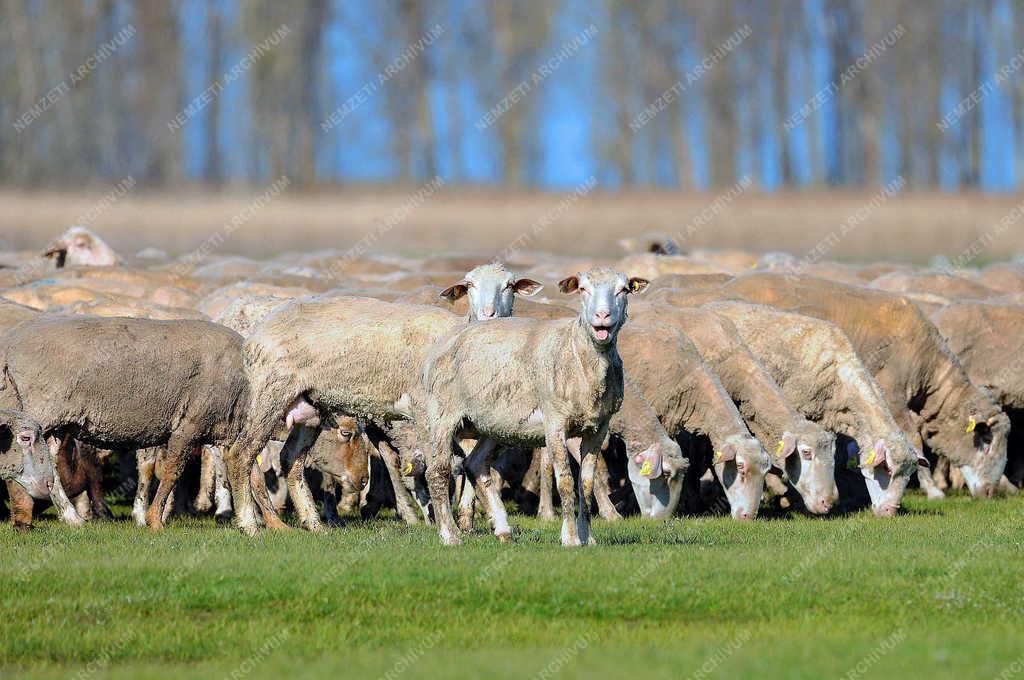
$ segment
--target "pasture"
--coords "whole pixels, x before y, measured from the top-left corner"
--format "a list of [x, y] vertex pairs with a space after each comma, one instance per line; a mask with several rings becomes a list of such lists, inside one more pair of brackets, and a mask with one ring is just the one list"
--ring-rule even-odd
[[516, 543], [506, 547], [479, 531], [456, 550], [442, 548], [432, 527], [407, 527], [392, 519], [352, 523], [324, 534], [262, 532], [255, 541], [205, 519], [179, 518], [158, 536], [122, 521], [69, 528], [48, 515], [28, 534], [1, 527], [0, 674], [6, 677], [308, 677], [584, 678], [593, 676], [642, 678], [1001, 677], [1021, 667], [1021, 628], [1024, 622], [1023, 498], [978, 502], [961, 495], [935, 505], [916, 492], [907, 496], [901, 516], [881, 521], [868, 513], [824, 519], [785, 515], [742, 524], [727, 518], [678, 518], [664, 523], [631, 519], [594, 525], [599, 547], [569, 552], [559, 546], [557, 524], [516, 516]]

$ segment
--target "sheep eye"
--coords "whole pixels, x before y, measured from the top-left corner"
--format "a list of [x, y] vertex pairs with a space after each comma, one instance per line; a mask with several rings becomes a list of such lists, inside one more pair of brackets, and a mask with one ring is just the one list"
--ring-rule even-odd
[[346, 438], [350, 438], [353, 436], [353, 432], [351, 431], [344, 430], [340, 432], [341, 437]]

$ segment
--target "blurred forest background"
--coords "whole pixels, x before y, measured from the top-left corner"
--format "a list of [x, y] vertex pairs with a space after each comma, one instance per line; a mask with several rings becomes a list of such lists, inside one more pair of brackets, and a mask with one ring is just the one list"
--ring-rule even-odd
[[[1024, 78], [1021, 71], [1024, 2], [1016, 0], [632, 0], [88, 0], [1, 0], [0, 19], [0, 183], [15, 187], [68, 187], [117, 182], [130, 175], [140, 187], [256, 185], [287, 174], [293, 190], [317, 185], [419, 183], [439, 175], [446, 184], [562, 189], [595, 177], [603, 190], [641, 187], [710, 191], [749, 176], [758, 190], [880, 187], [899, 175], [910, 189], [1014, 191], [1024, 176]], [[695, 78], [696, 68], [717, 50], [721, 58]], [[728, 51], [720, 48], [746, 26], [746, 35]], [[863, 69], [853, 66], [875, 49]], [[543, 64], [555, 64], [537, 81]]]

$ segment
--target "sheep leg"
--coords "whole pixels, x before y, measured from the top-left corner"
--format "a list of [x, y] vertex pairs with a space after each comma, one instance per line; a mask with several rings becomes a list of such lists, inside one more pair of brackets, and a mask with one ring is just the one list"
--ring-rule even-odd
[[[579, 533], [576, 512], [576, 485], [566, 444], [564, 430], [559, 422], [558, 427], [552, 427], [546, 435], [546, 446], [551, 453], [561, 505], [562, 517], [561, 542], [564, 547], [576, 547], [582, 545]], [[555, 418], [545, 419], [554, 424]], [[579, 515], [583, 516], [582, 508]]]
[[1001, 476], [998, 485], [1000, 490], [1007, 495], [1016, 495], [1020, 493], [1020, 489], [1013, 484], [1005, 474]]
[[414, 477], [414, 496], [420, 508], [425, 523], [428, 525], [432, 524], [431, 515], [432, 510], [430, 503], [430, 497], [425, 476], [421, 474]]
[[534, 455], [540, 457], [539, 481], [539, 494], [538, 519], [555, 520], [553, 501], [553, 479], [554, 473], [552, 457], [547, 447], [542, 447], [534, 450]]
[[581, 545], [592, 545], [596, 542], [591, 533], [591, 517], [589, 500], [594, 494], [594, 481], [598, 459], [601, 455], [601, 448], [605, 438], [605, 432], [601, 431], [597, 436], [583, 436], [580, 447], [581, 459], [579, 477], [577, 483], [577, 497], [579, 501], [579, 508], [577, 521], [579, 538]]
[[85, 522], [68, 497], [64, 489], [57, 466], [57, 462], [64, 442], [62, 437], [51, 435], [47, 439], [53, 470], [53, 485], [51, 491], [51, 499], [61, 518], [64, 522], [72, 526], [82, 526]]
[[437, 523], [440, 537], [445, 545], [459, 545], [461, 541], [451, 508], [450, 488], [452, 459], [457, 445], [454, 438], [457, 420], [449, 424], [434, 423], [431, 429], [431, 442], [428, 465], [426, 475], [436, 523]]
[[77, 512], [87, 521], [94, 519], [91, 503], [87, 492], [83, 491], [72, 500]]
[[325, 474], [322, 479], [321, 485], [324, 521], [329, 526], [341, 526], [341, 520], [337, 505], [339, 502], [336, 495], [337, 483]]
[[593, 490], [599, 513], [602, 518], [607, 521], [614, 521], [622, 519], [622, 517], [615, 507], [610, 498], [611, 490], [609, 482], [609, 478], [610, 474], [603, 455], [598, 455], [596, 461], [596, 469]]
[[281, 452], [282, 469], [285, 474], [290, 495], [301, 525], [309, 531], [319, 533], [326, 529], [320, 520], [311, 491], [305, 476], [306, 455], [315, 443], [321, 432], [319, 425], [315, 426], [295, 425], [292, 430]]
[[154, 531], [161, 531], [164, 527], [164, 516], [167, 510], [166, 505], [191, 453], [199, 454], [199, 447], [191, 442], [184, 439], [179, 436], [172, 436], [166, 447], [166, 456], [161, 467], [162, 475], [155, 495], [146, 515], [147, 525]]
[[200, 479], [199, 486], [194, 505], [197, 512], [205, 514], [213, 508], [213, 494], [214, 490], [216, 473], [214, 455], [209, 447], [203, 447], [200, 465]]
[[174, 509], [176, 500], [178, 493], [178, 489], [176, 488], [171, 488], [161, 513], [161, 520], [166, 525], [170, 518]]
[[398, 453], [387, 441], [382, 434], [371, 431], [367, 432], [371, 442], [379, 453], [381, 459], [384, 463], [393, 488], [397, 514], [407, 524], [411, 525], [418, 524], [420, 521], [415, 502], [411, 494], [402, 481], [400, 457]]
[[[483, 500], [487, 512], [492, 523], [495, 536], [502, 542], [509, 542], [511, 538], [511, 530], [508, 523], [507, 514], [500, 496], [500, 480], [491, 468], [496, 450], [496, 443], [490, 439], [484, 438], [479, 440], [473, 450], [464, 463], [464, 468], [474, 483], [473, 485]], [[464, 490], [464, 495], [471, 487], [467, 486]]]
[[222, 450], [218, 447], [214, 447], [211, 451], [214, 462], [215, 471], [214, 482], [215, 489], [214, 493], [216, 504], [214, 513], [217, 521], [219, 522], [228, 520], [233, 513], [231, 493], [228, 487], [228, 478]]
[[943, 491], [947, 490], [950, 485], [948, 476], [950, 467], [950, 463], [948, 458], [944, 456], [938, 456], [935, 468], [932, 474], [933, 479], [937, 488]]
[[87, 492], [90, 503], [92, 515], [97, 519], [106, 520], [113, 519], [113, 515], [106, 503], [102, 484], [103, 480], [101, 461], [95, 449], [91, 449], [88, 453], [87, 482]]
[[[285, 531], [291, 528], [282, 520], [271, 496], [266, 481], [266, 473], [261, 470], [259, 464], [254, 464], [250, 471], [250, 482], [252, 490], [252, 495], [265, 524], [269, 529]], [[262, 455], [269, 455], [265, 446]]]
[[468, 464], [464, 464], [462, 479], [461, 485], [457, 483], [456, 486], [457, 490], [461, 487], [458, 497], [459, 512], [458, 517], [458, 524], [461, 530], [465, 532], [473, 532], [475, 523], [476, 501], [477, 496], [475, 487], [476, 481], [470, 469]]
[[14, 528], [18, 530], [26, 530], [32, 528], [34, 503], [33, 497], [16, 482], [10, 479], [6, 484], [9, 497], [11, 516], [11, 521]]
[[918, 466], [917, 473], [918, 482], [922, 490], [926, 492], [928, 498], [932, 500], [942, 500], [946, 495], [937, 486], [933, 478], [930, 470], [922, 466]]
[[132, 517], [136, 524], [140, 526], [146, 526], [146, 511], [148, 507], [150, 487], [154, 472], [156, 456], [155, 449], [144, 449], [135, 451], [138, 481], [133, 502]]

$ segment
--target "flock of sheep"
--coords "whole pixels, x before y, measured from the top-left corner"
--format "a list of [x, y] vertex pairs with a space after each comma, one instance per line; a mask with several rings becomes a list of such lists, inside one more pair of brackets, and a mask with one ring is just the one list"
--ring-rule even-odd
[[209, 254], [202, 262], [176, 261], [150, 248], [126, 262], [93, 232], [76, 226], [52, 242], [44, 254], [0, 251], [0, 465], [15, 526], [28, 527], [45, 501], [70, 525], [109, 516], [105, 492], [134, 493], [133, 518], [159, 530], [173, 512], [213, 512], [246, 533], [289, 526], [282, 518], [289, 503], [303, 528], [316, 532], [348, 515], [369, 516], [390, 505], [406, 523], [433, 522], [445, 544], [457, 544], [483, 513], [502, 542], [513, 536], [505, 504], [553, 520], [559, 501], [563, 546], [592, 544], [591, 508], [609, 521], [631, 512], [652, 518], [729, 510], [735, 519], [753, 520], [764, 502], [820, 515], [869, 507], [881, 518], [895, 515], [912, 481], [934, 499], [963, 484], [979, 499], [1018, 491], [1024, 468], [1011, 424], [1024, 409], [1024, 263], [1001, 263], [973, 271], [930, 271], [899, 264], [852, 265], [733, 250], [672, 251], [671, 242], [632, 239], [633, 253], [620, 259], [576, 258], [522, 252], [503, 264], [468, 256], [408, 258], [367, 255], [354, 261], [344, 252], [291, 253], [267, 262]]

